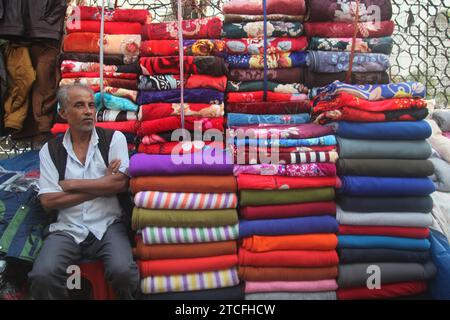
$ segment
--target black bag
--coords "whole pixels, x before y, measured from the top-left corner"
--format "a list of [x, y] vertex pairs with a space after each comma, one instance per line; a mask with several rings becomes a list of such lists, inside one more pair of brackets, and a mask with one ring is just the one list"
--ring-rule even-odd
[[[51, 158], [58, 171], [60, 181], [65, 179], [65, 172], [67, 161], [67, 152], [63, 145], [63, 136], [50, 140], [48, 143], [48, 147]], [[108, 159], [110, 145], [115, 131], [110, 130], [106, 130], [102, 128], [95, 127], [99, 139], [98, 146], [101, 154], [107, 168], [109, 165], [109, 157]], [[131, 218], [134, 205], [131, 199], [131, 195], [130, 191], [117, 194], [118, 200], [125, 214], [124, 219], [128, 229], [131, 231]], [[130, 235], [130, 239], [134, 244], [134, 238], [129, 231]]]

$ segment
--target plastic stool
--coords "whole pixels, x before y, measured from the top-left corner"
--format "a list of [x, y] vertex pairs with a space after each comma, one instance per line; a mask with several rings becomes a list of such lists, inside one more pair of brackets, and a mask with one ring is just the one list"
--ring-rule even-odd
[[116, 297], [114, 291], [111, 286], [104, 277], [104, 266], [103, 261], [99, 260], [92, 261], [88, 260], [84, 260], [78, 263], [81, 271], [81, 276], [90, 282], [92, 289], [93, 300], [114, 300]]

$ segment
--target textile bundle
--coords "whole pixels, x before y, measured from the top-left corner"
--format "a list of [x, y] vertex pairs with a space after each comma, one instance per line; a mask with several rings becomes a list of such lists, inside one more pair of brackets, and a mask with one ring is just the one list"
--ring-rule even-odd
[[[391, 0], [368, 0], [360, 1], [357, 10], [356, 2], [335, 0], [310, 0], [309, 5], [309, 19], [304, 25], [309, 42], [307, 61], [309, 71], [307, 85], [311, 87], [320, 87], [328, 85], [336, 80], [347, 81], [352, 84], [385, 84], [389, 82], [386, 71], [389, 67], [389, 55], [392, 51], [393, 43], [392, 36], [395, 24], [391, 21], [392, 15]], [[352, 62], [352, 71], [349, 78], [345, 77]], [[350, 62], [352, 49], [356, 52]]]
[[[135, 152], [135, 136], [137, 127], [138, 95], [137, 80], [141, 71], [136, 63], [139, 57], [139, 50], [141, 43], [141, 30], [144, 24], [151, 20], [148, 10], [124, 9], [107, 10], [105, 21], [104, 36], [103, 40], [104, 46], [103, 89], [100, 85], [100, 42], [101, 8], [84, 6], [79, 6], [70, 14], [66, 28], [67, 34], [63, 41], [63, 52], [60, 58], [62, 78], [59, 86], [82, 84], [90, 87], [95, 93], [94, 101], [97, 109], [96, 126], [127, 133], [130, 153]], [[64, 124], [56, 123], [51, 131], [55, 134], [66, 128]], [[57, 116], [58, 123], [65, 121]]]
[[[431, 128], [426, 121], [409, 116], [410, 112], [424, 110], [426, 116], [425, 87], [419, 83], [394, 83], [383, 85], [351, 85], [336, 81], [328, 86], [316, 89], [313, 101], [313, 117], [317, 123], [328, 123], [338, 136], [339, 156], [337, 171], [341, 181], [338, 191], [337, 221], [339, 222], [338, 251], [340, 257], [337, 299], [372, 299], [393, 298], [420, 294], [426, 290], [426, 283], [436, 275], [437, 270], [430, 258], [429, 228], [433, 222], [430, 212], [432, 201], [429, 195], [435, 191], [435, 186], [429, 177], [434, 171], [433, 163], [426, 159], [431, 155], [431, 149], [426, 140], [431, 134]], [[367, 287], [367, 270], [373, 263], [380, 268], [382, 290], [374, 294]], [[399, 118], [387, 116], [394, 112], [404, 111], [404, 116]]]

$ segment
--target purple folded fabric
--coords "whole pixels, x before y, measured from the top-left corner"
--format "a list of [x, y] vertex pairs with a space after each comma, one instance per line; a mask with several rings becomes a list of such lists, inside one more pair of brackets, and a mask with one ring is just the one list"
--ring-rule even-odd
[[223, 150], [209, 149], [205, 151], [196, 153], [179, 155], [137, 154], [133, 155], [130, 160], [129, 172], [132, 177], [145, 176], [170, 175], [186, 175], [190, 174], [201, 175], [233, 175], [233, 160], [231, 154]]
[[[218, 104], [223, 103], [224, 93], [213, 89], [184, 89], [184, 102], [188, 103], [197, 103]], [[180, 89], [173, 89], [175, 90], [157, 91], [140, 91], [137, 98], [137, 102], [139, 105], [148, 104], [156, 102], [179, 103], [181, 98], [181, 93]]]
[[338, 286], [335, 279], [326, 279], [328, 280], [306, 281], [281, 281], [259, 282], [246, 281], [245, 286], [245, 293], [264, 292], [313, 292], [332, 291], [337, 290]]

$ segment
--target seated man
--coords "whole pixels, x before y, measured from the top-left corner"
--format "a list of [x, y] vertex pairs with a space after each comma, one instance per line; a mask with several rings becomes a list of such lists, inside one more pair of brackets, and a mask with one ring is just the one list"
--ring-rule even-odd
[[[109, 166], [107, 167], [99, 146], [102, 142], [98, 133], [106, 132], [95, 128], [96, 111], [92, 90], [88, 87], [76, 85], [59, 88], [58, 96], [60, 116], [68, 122], [69, 127], [60, 144], [60, 152], [52, 153], [49, 147], [52, 141], [44, 145], [40, 152], [40, 189], [39, 196], [43, 207], [47, 210], [57, 210], [57, 221], [50, 225], [40, 252], [29, 275], [32, 296], [36, 299], [68, 299], [67, 277], [67, 268], [83, 259], [102, 259], [105, 266], [105, 276], [121, 299], [132, 299], [137, 292], [139, 280], [137, 265], [133, 260], [127, 229], [122, 218], [124, 212], [116, 195], [128, 190], [129, 180], [127, 174], [129, 162], [126, 138], [121, 132], [114, 132], [110, 143], [108, 152]], [[55, 154], [61, 158], [67, 155], [65, 171], [57, 168], [55, 160]], [[64, 179], [60, 179], [62, 171]]]

